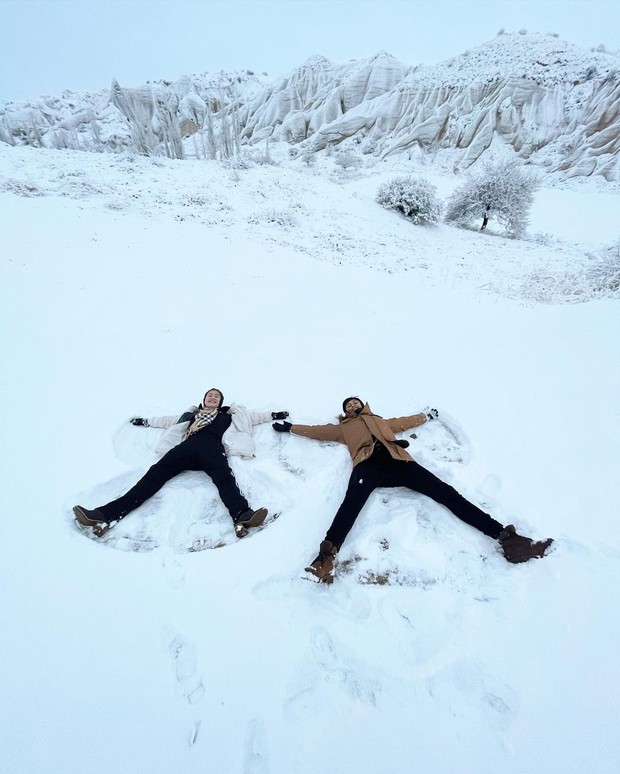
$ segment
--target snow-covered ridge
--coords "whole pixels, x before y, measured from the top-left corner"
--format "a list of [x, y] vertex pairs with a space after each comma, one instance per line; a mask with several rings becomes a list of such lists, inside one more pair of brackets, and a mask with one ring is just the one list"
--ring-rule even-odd
[[[310, 154], [342, 143], [380, 158], [417, 149], [428, 150], [455, 148], [461, 151], [458, 169], [468, 168], [498, 139], [527, 161], [566, 176], [599, 175], [610, 181], [620, 180], [620, 58], [617, 52], [583, 50], [552, 34], [504, 33], [476, 48], [434, 66], [409, 66], [383, 51], [369, 59], [337, 64], [316, 55], [288, 74], [266, 82], [252, 73], [189, 76], [173, 83], [148, 84], [140, 89], [113, 89], [110, 94], [76, 95], [66, 91], [62, 97], [0, 106], [0, 139], [10, 143], [101, 151], [129, 147], [153, 154], [217, 157], [215, 137], [226, 137], [225, 147], [273, 139], [296, 145], [301, 153]], [[139, 102], [139, 116], [126, 103]], [[193, 134], [211, 139], [198, 144]]]
[[543, 166], [549, 171], [562, 171], [566, 176], [601, 175], [608, 180], [619, 180], [620, 122], [620, 72], [618, 54], [584, 51], [551, 35], [506, 34], [458, 57], [433, 67], [414, 68], [396, 86], [372, 101], [366, 101], [321, 127], [317, 133], [308, 132], [305, 144], [315, 150], [352, 138], [367, 151], [383, 157], [413, 149], [460, 148], [463, 152], [459, 166], [464, 169], [475, 162], [490, 146], [494, 138], [499, 137], [523, 158]]
[[[91, 94], [78, 93], [68, 90], [57, 96], [43, 96], [35, 100], [11, 101], [0, 105], [0, 140], [10, 144], [61, 149], [72, 149], [103, 152], [131, 147], [132, 137], [127, 118], [114, 102], [115, 80], [110, 88]], [[177, 120], [180, 126], [196, 104], [208, 105], [217, 112], [223, 106], [236, 101], [243, 103], [263, 88], [268, 79], [266, 75], [247, 71], [235, 72], [204, 73], [180, 78], [176, 81], [152, 81], [134, 89], [122, 89], [129, 95], [146, 95], [151, 103], [159, 101], [174, 104]]]
[[558, 84], [568, 83], [577, 84], [596, 76], [605, 77], [618, 67], [618, 52], [607, 52], [603, 50], [586, 50], [561, 39], [553, 34], [527, 33], [504, 33], [474, 49], [467, 50], [457, 57], [446, 60], [434, 66], [417, 68], [403, 83], [403, 88], [414, 85], [439, 86], [453, 86], [506, 78], [521, 78], [534, 81], [542, 86], [551, 87]]

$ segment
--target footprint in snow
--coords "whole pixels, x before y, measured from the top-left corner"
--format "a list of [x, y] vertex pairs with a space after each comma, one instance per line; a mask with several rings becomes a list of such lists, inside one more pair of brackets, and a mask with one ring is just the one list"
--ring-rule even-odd
[[448, 708], [454, 714], [470, 716], [476, 712], [494, 728], [501, 731], [507, 730], [517, 715], [518, 698], [510, 686], [483, 671], [477, 664], [457, 661], [442, 669], [426, 680], [426, 687], [430, 696]]
[[316, 627], [312, 631], [310, 636], [312, 653], [317, 664], [325, 670], [329, 671], [333, 670], [337, 667], [338, 661], [335, 647], [333, 641], [325, 629]]
[[162, 561], [162, 567], [167, 584], [173, 589], [177, 589], [183, 586], [185, 582], [185, 575], [183, 567], [181, 563], [169, 545], [164, 551]]
[[338, 685], [349, 697], [374, 706], [376, 705], [376, 698], [379, 688], [378, 683], [362, 675], [365, 670], [355, 663], [351, 655], [338, 648], [326, 630], [321, 627], [316, 627], [311, 631], [310, 640], [312, 655], [326, 682]]
[[244, 766], [243, 770], [244, 774], [269, 774], [269, 765], [267, 745], [265, 730], [262, 721], [254, 718], [248, 725], [244, 751]]
[[171, 655], [175, 677], [181, 688], [183, 694], [189, 704], [193, 706], [197, 704], [204, 698], [206, 691], [203, 684], [201, 676], [198, 671], [196, 654], [193, 646], [177, 634], [169, 644], [169, 650]]

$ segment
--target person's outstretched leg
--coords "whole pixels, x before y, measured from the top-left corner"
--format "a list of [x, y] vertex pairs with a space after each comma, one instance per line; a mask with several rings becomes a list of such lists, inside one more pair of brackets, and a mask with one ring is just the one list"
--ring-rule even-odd
[[378, 475], [372, 463], [360, 463], [351, 473], [344, 499], [335, 515], [331, 525], [326, 533], [325, 540], [330, 541], [339, 550], [354, 524], [357, 517], [366, 503], [370, 495], [378, 485]]
[[202, 468], [211, 478], [217, 488], [220, 497], [232, 518], [236, 535], [241, 538], [247, 535], [249, 530], [263, 524], [269, 512], [265, 507], [253, 511], [247, 500], [241, 492], [227, 458], [222, 447], [210, 448], [205, 446], [201, 453], [201, 462]]
[[186, 470], [196, 469], [191, 460], [184, 452], [182, 446], [178, 446], [169, 451], [163, 458], [153, 465], [139, 481], [123, 496], [97, 509], [103, 516], [105, 521], [112, 521], [120, 519], [139, 506], [161, 489], [165, 483]]
[[227, 458], [222, 449], [205, 449], [201, 456], [201, 465], [205, 473], [210, 476], [218, 491], [220, 497], [232, 518], [251, 509], [247, 500], [241, 492]]
[[447, 508], [460, 519], [494, 539], [498, 538], [503, 529], [502, 525], [481, 509], [467, 500], [451, 486], [417, 463], [413, 462], [397, 462], [391, 467], [390, 486], [404, 486], [427, 496]]
[[399, 462], [390, 469], [390, 486], [406, 486], [427, 496], [446, 507], [459, 518], [492, 538], [498, 540], [505, 558], [511, 563], [522, 563], [534, 558], [541, 558], [554, 541], [550, 538], [543, 541], [536, 541], [518, 534], [513, 525], [503, 526], [482, 510], [468, 501], [452, 487], [415, 462]]
[[337, 512], [332, 523], [319, 547], [318, 555], [305, 569], [320, 581], [328, 583], [332, 582], [333, 560], [354, 524], [357, 517], [364, 506], [373, 490], [380, 485], [381, 477], [381, 468], [376, 462], [366, 461], [355, 467], [350, 477], [344, 499]]
[[95, 535], [101, 537], [107, 532], [111, 524], [119, 520], [136, 508], [158, 491], [169, 480], [185, 470], [196, 469], [191, 457], [182, 447], [175, 447], [149, 469], [145, 475], [123, 496], [103, 506], [90, 510], [76, 504], [73, 509], [76, 519], [82, 526], [92, 528]]

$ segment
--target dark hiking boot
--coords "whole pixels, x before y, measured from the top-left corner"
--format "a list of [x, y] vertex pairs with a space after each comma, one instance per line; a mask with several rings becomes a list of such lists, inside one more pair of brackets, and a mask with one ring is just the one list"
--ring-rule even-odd
[[508, 525], [503, 529], [498, 538], [500, 544], [504, 555], [507, 560], [512, 563], [522, 563], [534, 558], [542, 558], [549, 547], [553, 542], [552, 538], [542, 541], [534, 542], [532, 539], [518, 535], [513, 525]]
[[94, 534], [98, 537], [103, 537], [110, 528], [111, 524], [103, 515], [99, 509], [95, 509], [89, 510], [77, 504], [73, 509], [77, 521], [81, 526], [92, 528]]
[[318, 555], [315, 559], [305, 570], [316, 578], [318, 582], [329, 583], [333, 583], [333, 577], [334, 559], [338, 549], [329, 541], [325, 540], [321, 542]]
[[233, 521], [236, 535], [240, 538], [246, 536], [251, 528], [257, 527], [264, 523], [269, 511], [265, 508], [260, 508], [255, 511], [248, 509], [240, 513], [233, 517]]

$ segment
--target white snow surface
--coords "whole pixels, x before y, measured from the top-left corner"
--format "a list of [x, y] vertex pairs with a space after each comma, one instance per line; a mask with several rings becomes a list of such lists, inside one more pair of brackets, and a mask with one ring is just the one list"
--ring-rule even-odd
[[[0, 684], [0, 769], [4, 773], [310, 774], [320, 768], [361, 774], [427, 772], [614, 774], [620, 769], [618, 713], [620, 624], [614, 599], [620, 576], [616, 534], [620, 449], [618, 300], [611, 297], [576, 303], [537, 303], [528, 292], [532, 277], [577, 272], [618, 237], [618, 186], [585, 180], [567, 187], [542, 185], [534, 203], [528, 239], [520, 241], [448, 227], [418, 228], [373, 201], [378, 185], [396, 174], [424, 174], [445, 197], [459, 180], [427, 157], [392, 160], [346, 174], [325, 157], [309, 168], [273, 146], [275, 163], [228, 169], [221, 164], [0, 146], [0, 211], [3, 345]], [[431, 404], [452, 421], [459, 442], [439, 422], [422, 426], [411, 440], [411, 454], [497, 518], [536, 538], [555, 537], [554, 549], [546, 559], [516, 566], [505, 562], [496, 544], [429, 500], [403, 489], [375, 491], [339, 554], [339, 576], [330, 588], [301, 579], [342, 498], [351, 465], [345, 448], [257, 428], [257, 458], [232, 464], [252, 506], [266, 505], [278, 519], [239, 542], [210, 481], [199, 473], [182, 474], [99, 542], [75, 529], [72, 505], [97, 506], [122, 493], [151, 465], [158, 430], [130, 426], [128, 418], [182, 412], [212, 386], [252, 409], [290, 411], [292, 422], [335, 422], [343, 397], [358, 393], [383, 417], [411, 414]]]

